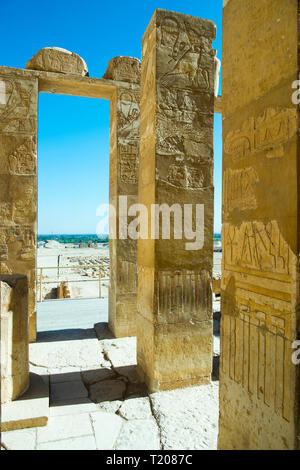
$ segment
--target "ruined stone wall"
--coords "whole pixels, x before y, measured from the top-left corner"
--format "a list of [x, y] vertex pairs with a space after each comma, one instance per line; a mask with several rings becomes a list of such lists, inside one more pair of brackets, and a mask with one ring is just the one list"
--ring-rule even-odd
[[15, 73], [9, 69], [2, 69], [0, 75], [0, 273], [17, 274], [27, 274], [29, 286], [29, 306], [28, 310], [30, 326], [30, 341], [34, 341], [36, 336], [35, 280], [36, 222], [36, 200], [37, 196], [36, 181], [37, 164], [36, 160], [37, 148], [37, 117], [38, 95], [38, 82], [37, 78]]
[[120, 233], [119, 217], [120, 213], [120, 196], [127, 196], [127, 208], [133, 204], [137, 203], [138, 181], [140, 112], [139, 108], [140, 94], [140, 63], [137, 59], [126, 57], [116, 57], [110, 61], [104, 78], [119, 80], [114, 94], [110, 101], [110, 203], [115, 207], [116, 223], [116, 239], [110, 238], [110, 261], [111, 265], [110, 274], [109, 309], [109, 325], [116, 337], [136, 335], [137, 287], [137, 241], [131, 239], [124, 233]]
[[[211, 44], [215, 36], [215, 26], [212, 22], [189, 16], [157, 9], [142, 39], [141, 116], [140, 139], [139, 202], [147, 206], [149, 227], [148, 239], [138, 239], [138, 295], [137, 350], [139, 374], [151, 390], [162, 390], [202, 383], [210, 380], [212, 361], [212, 328], [211, 277], [213, 249], [213, 130], [214, 94], [214, 55]], [[171, 222], [171, 239], [151, 238], [151, 204], [168, 204], [170, 208], [174, 203], [187, 204], [194, 204], [204, 204], [204, 246], [198, 251], [187, 251], [185, 244], [187, 239], [175, 239], [173, 235], [174, 221]]]
[[296, 338], [299, 327], [299, 285], [297, 256], [299, 251], [299, 176], [298, 107], [292, 103], [292, 82], [298, 79], [298, 47], [297, 0], [261, 0], [257, 3], [250, 0], [226, 0], [223, 11], [223, 63], [222, 102], [223, 124], [223, 162], [222, 293], [219, 445], [219, 449], [292, 449], [297, 447], [297, 409], [299, 405], [299, 380], [296, 367], [292, 362], [292, 343]]

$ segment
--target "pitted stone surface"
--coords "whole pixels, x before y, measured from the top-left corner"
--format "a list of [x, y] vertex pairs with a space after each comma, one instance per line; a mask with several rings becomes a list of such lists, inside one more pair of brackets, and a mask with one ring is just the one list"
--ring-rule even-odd
[[149, 397], [139, 397], [141, 398], [129, 399], [125, 400], [120, 408], [119, 407], [118, 414], [128, 420], [146, 419], [150, 419], [152, 417], [152, 413], [150, 405]]
[[26, 69], [37, 70], [41, 70], [51, 72], [61, 73], [68, 74], [76, 74], [82, 76], [88, 76], [88, 71], [87, 66], [85, 62], [80, 56], [65, 49], [57, 47], [47, 47], [42, 49], [41, 49], [28, 61], [26, 65]]
[[194, 450], [199, 449], [216, 449], [217, 445], [218, 425], [218, 383], [212, 383], [207, 385], [156, 393], [150, 395], [152, 403], [153, 411], [156, 417], [161, 433], [161, 441], [164, 449]]
[[123, 399], [124, 394], [126, 389], [126, 383], [121, 379], [111, 380], [101, 381], [94, 384], [89, 387], [89, 396], [92, 401], [96, 403], [99, 403], [103, 401], [108, 401], [119, 400]]
[[154, 419], [139, 420], [135, 420], [129, 421], [124, 423], [114, 448], [117, 450], [159, 450], [160, 448], [159, 431], [156, 423]]
[[141, 63], [139, 59], [132, 57], [123, 56], [119, 56], [111, 59], [108, 64], [106, 72], [102, 78], [108, 79], [129, 82], [140, 83], [140, 75]]

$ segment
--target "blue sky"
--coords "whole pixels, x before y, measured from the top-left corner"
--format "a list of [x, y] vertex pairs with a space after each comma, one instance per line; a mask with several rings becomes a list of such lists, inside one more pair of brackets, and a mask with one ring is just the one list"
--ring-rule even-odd
[[[108, 61], [113, 57], [119, 55], [141, 57], [141, 38], [156, 8], [171, 10], [213, 20], [217, 26], [217, 38], [213, 45], [221, 60], [222, 32], [222, 0], [211, 2], [206, 0], [166, 1], [152, 1], [142, 2], [134, 0], [129, 2], [117, 0], [112, 2], [91, 0], [85, 3], [81, 0], [65, 1], [52, 0], [48, 2], [16, 0], [1, 0], [1, 25], [0, 36], [2, 47], [0, 53], [0, 65], [24, 68], [26, 63], [39, 49], [49, 46], [62, 47], [78, 54], [85, 59], [91, 77], [101, 78], [105, 72]], [[60, 233], [95, 233], [97, 222], [96, 209], [99, 204], [108, 203], [109, 147], [109, 102], [105, 100], [45, 94], [39, 94], [38, 196], [39, 207], [38, 228], [39, 234]], [[219, 233], [221, 225], [221, 161], [222, 157], [221, 126], [221, 115], [215, 115], [215, 231]]]

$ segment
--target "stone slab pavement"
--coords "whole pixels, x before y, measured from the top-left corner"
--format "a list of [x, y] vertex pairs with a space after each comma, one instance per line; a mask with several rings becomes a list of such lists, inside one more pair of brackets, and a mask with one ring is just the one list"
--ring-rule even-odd
[[[2, 433], [1, 438], [2, 449], [15, 450], [157, 450], [161, 449], [172, 450], [216, 449], [218, 428], [218, 381], [214, 380], [207, 385], [149, 394], [138, 378], [136, 371], [136, 338], [113, 338], [107, 327], [107, 310], [101, 313], [101, 302], [95, 303], [96, 310], [85, 317], [86, 308], [83, 301], [60, 301], [46, 307], [39, 308], [38, 315], [39, 332], [37, 342], [30, 345], [30, 371], [40, 374], [50, 389], [50, 414], [47, 426]], [[65, 318], [56, 326], [54, 315], [49, 319], [49, 309], [59, 309], [55, 313], [56, 317], [62, 314], [59, 307], [65, 302], [69, 304], [64, 306]], [[76, 303], [77, 312], [72, 319], [73, 304]], [[83, 316], [79, 328], [76, 320]], [[96, 316], [95, 329], [90, 326]], [[219, 308], [214, 304], [215, 311]]]

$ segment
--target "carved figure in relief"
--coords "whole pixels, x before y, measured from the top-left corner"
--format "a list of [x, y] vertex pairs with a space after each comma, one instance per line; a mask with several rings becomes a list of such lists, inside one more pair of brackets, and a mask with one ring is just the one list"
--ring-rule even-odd
[[165, 56], [165, 60], [160, 60], [160, 66], [162, 74], [159, 82], [164, 85], [176, 85], [179, 79], [181, 86], [190, 86], [199, 88], [207, 91], [210, 87], [210, 82], [208, 70], [201, 65], [202, 54], [205, 50], [205, 46], [204, 41], [200, 35], [191, 26], [184, 22], [180, 23], [173, 16], [165, 16], [160, 27], [160, 52]]
[[123, 143], [125, 143], [124, 139], [128, 138], [132, 139], [138, 137], [139, 125], [139, 115], [140, 117], [139, 107], [138, 103], [135, 101], [134, 97], [131, 93], [127, 92], [123, 92], [120, 97], [119, 107], [118, 114], [118, 130], [119, 138], [123, 139]]
[[286, 274], [290, 274], [290, 251], [288, 245], [281, 235], [277, 221], [272, 221], [266, 224], [258, 220], [253, 222], [243, 222], [240, 227], [231, 226], [230, 224], [224, 224], [223, 228], [224, 252], [224, 256], [226, 269], [230, 269], [230, 266], [239, 266], [252, 269], [263, 272]]
[[16, 249], [19, 253], [19, 259], [24, 260], [35, 260], [36, 238], [35, 233], [32, 229], [28, 227], [15, 226], [13, 227], [1, 227], [1, 231], [0, 244], [7, 248], [3, 250], [7, 253], [7, 257], [4, 259], [8, 259], [8, 254], [12, 246], [12, 250], [14, 253]]
[[[180, 187], [188, 189], [198, 189], [203, 188], [204, 182], [204, 173], [199, 168], [195, 167], [188, 166], [183, 164], [181, 165], [171, 164], [168, 170], [167, 182], [173, 186], [180, 188]], [[164, 179], [160, 178], [162, 181]]]
[[223, 175], [223, 203], [224, 209], [227, 214], [235, 209], [244, 210], [254, 209], [257, 207], [257, 203], [254, 188], [259, 179], [257, 174], [254, 168], [250, 167], [246, 168], [234, 170], [232, 169], [226, 169]]
[[4, 83], [5, 93], [4, 104], [1, 100], [0, 107], [0, 130], [5, 133], [31, 133], [35, 131], [35, 123], [36, 119], [34, 114], [36, 110], [32, 109], [33, 101], [32, 95], [33, 91], [33, 86], [25, 82], [21, 83], [12, 80], [6, 79], [5, 80], [0, 78], [1, 82]]
[[21, 145], [8, 157], [9, 161], [9, 169], [11, 174], [16, 175], [36, 175], [36, 145], [32, 140], [28, 140]]
[[267, 108], [264, 113], [256, 118], [251, 118], [243, 124], [241, 129], [229, 133], [226, 137], [224, 143], [224, 149], [227, 154], [238, 160], [259, 152], [264, 150], [267, 158], [273, 158], [282, 157], [284, 153], [283, 145], [289, 141], [296, 133], [297, 129], [297, 119], [296, 110], [292, 108], [281, 109]]

